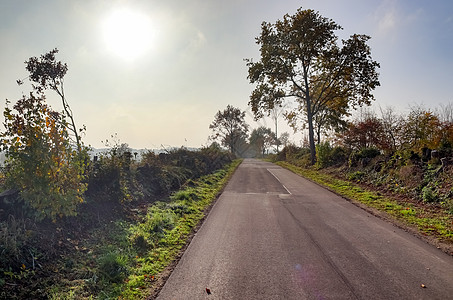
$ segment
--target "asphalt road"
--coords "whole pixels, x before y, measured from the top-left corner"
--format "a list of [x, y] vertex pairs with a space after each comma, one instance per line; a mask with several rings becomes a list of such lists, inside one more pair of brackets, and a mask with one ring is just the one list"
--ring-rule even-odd
[[160, 293], [157, 299], [453, 299], [453, 258], [432, 246], [387, 222], [372, 215], [330, 192], [278, 166], [256, 160], [245, 160], [237, 170]]

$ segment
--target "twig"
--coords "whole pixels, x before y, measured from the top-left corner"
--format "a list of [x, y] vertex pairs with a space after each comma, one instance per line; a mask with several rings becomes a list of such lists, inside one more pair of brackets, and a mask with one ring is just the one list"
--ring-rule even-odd
[[6, 285], [13, 286], [17, 286], [18, 284], [11, 283], [5, 282]]
[[29, 251], [32, 257], [32, 267], [34, 271], [35, 269], [35, 259], [33, 254], [30, 249]]

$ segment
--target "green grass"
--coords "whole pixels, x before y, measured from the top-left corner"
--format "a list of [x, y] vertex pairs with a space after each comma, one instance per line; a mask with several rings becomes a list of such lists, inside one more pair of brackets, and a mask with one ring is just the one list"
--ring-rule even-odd
[[186, 243], [193, 229], [204, 218], [206, 209], [217, 197], [241, 162], [241, 160], [236, 160], [225, 168], [214, 173], [187, 183], [187, 187], [174, 193], [167, 202], [156, 202], [149, 207], [146, 215], [142, 215], [139, 222], [121, 220], [107, 224], [93, 232], [87, 244], [78, 246], [79, 250], [84, 249], [88, 251], [78, 251], [77, 256], [70, 259], [67, 268], [58, 271], [73, 274], [73, 280], [54, 285], [48, 292], [49, 299], [145, 299], [150, 293], [153, 285], [158, 279], [162, 271], [172, 263]]
[[277, 164], [293, 172], [309, 179], [327, 188], [344, 197], [364, 204], [369, 207], [373, 208], [386, 213], [393, 218], [408, 226], [417, 228], [422, 234], [432, 236], [442, 241], [453, 243], [453, 223], [450, 215], [440, 212], [435, 212], [423, 207], [416, 206], [410, 203], [399, 203], [397, 200], [386, 197], [374, 191], [365, 190], [361, 187], [351, 182], [335, 178], [327, 174], [311, 169], [303, 168], [295, 166], [286, 162], [277, 162]]

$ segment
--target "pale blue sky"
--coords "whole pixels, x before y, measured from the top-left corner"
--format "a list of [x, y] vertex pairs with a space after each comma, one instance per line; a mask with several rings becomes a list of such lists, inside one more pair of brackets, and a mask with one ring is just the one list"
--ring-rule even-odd
[[[371, 35], [372, 57], [381, 64], [381, 86], [375, 92], [376, 99], [375, 106], [391, 106], [404, 113], [410, 105], [419, 104], [432, 107], [453, 102], [453, 1], [391, 0], [377, 1], [350, 0], [276, 1], [266, 0], [194, 1], [182, 0], [114, 1], [0, 0], [0, 109], [3, 110], [5, 98], [14, 101], [29, 90], [29, 85], [16, 86], [15, 80], [27, 76], [23, 62], [32, 56], [38, 56], [56, 47], [60, 50], [58, 58], [68, 64], [69, 68], [65, 83], [65, 90], [79, 126], [85, 124], [87, 128], [86, 143], [96, 147], [102, 147], [101, 141], [116, 133], [121, 140], [136, 148], [158, 148], [162, 145], [199, 147], [206, 144], [210, 133], [209, 126], [218, 110], [222, 110], [229, 104], [249, 111], [247, 104], [252, 87], [246, 80], [247, 72], [243, 58], [258, 58], [258, 47], [253, 39], [259, 35], [261, 21], [274, 22], [286, 13], [294, 14], [299, 7], [314, 9], [326, 17], [331, 18], [345, 29], [337, 33], [343, 38], [355, 33]], [[138, 29], [126, 34], [125, 40], [141, 33], [139, 45], [131, 49], [123, 46], [130, 43], [119, 40], [107, 42], [108, 31], [120, 30], [107, 21], [118, 10], [142, 20], [147, 30], [143, 33]], [[115, 47], [123, 51], [138, 51], [135, 57], [126, 58], [118, 54]], [[252, 128], [261, 125], [273, 126], [269, 120], [254, 122], [248, 117]], [[61, 110], [60, 104], [55, 97], [50, 100], [55, 110]], [[288, 130], [280, 120], [281, 131]]]

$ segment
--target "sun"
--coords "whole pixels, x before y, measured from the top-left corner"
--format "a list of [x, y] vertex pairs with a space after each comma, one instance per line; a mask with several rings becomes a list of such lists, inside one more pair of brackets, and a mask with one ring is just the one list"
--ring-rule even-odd
[[151, 20], [149, 16], [141, 12], [123, 8], [115, 10], [104, 19], [102, 23], [102, 30], [105, 43], [109, 51], [122, 58], [128, 60], [133, 60], [147, 53], [151, 48], [155, 33]]

